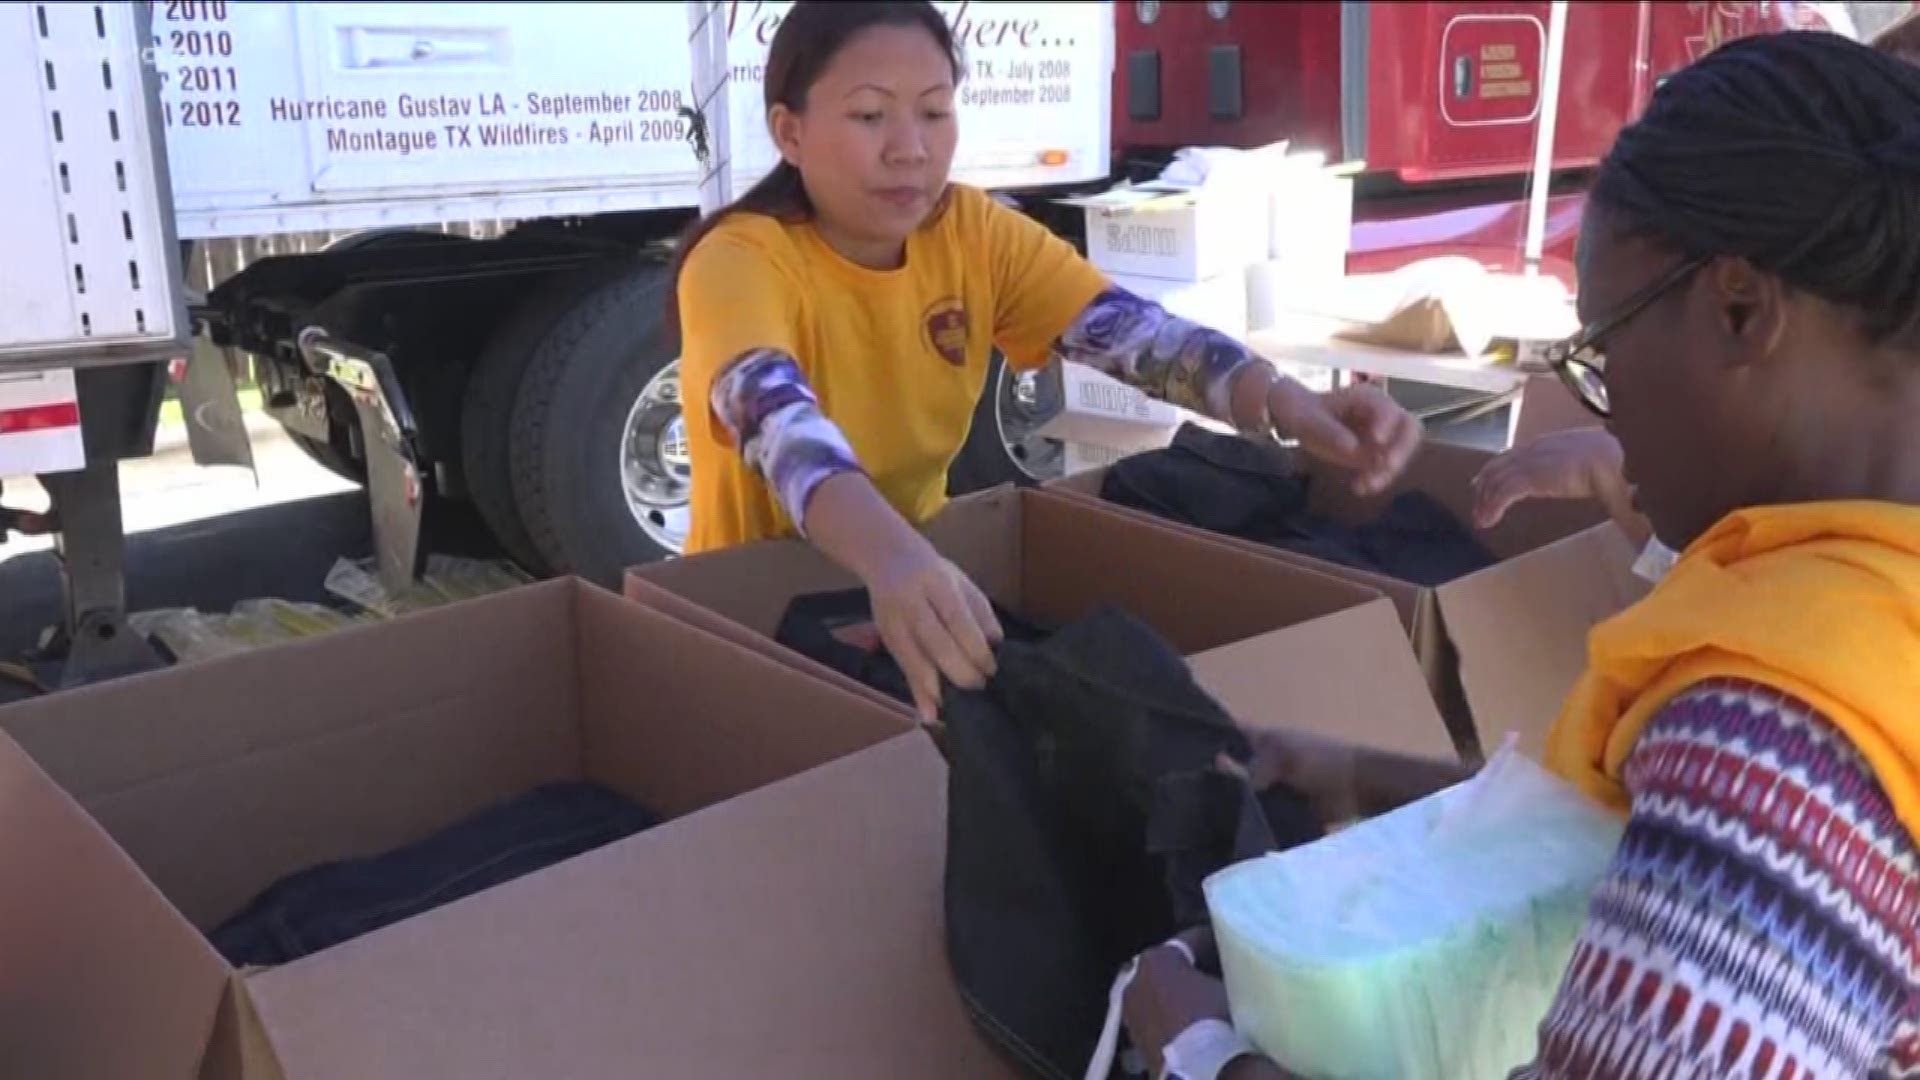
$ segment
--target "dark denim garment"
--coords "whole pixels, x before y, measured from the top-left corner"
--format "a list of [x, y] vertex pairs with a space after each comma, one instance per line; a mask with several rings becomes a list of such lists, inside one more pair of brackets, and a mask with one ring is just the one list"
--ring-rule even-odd
[[1063, 627], [1043, 644], [1011, 642], [999, 649], [998, 673], [983, 692], [947, 690], [945, 710], [950, 780], [945, 902], [950, 963], [975, 1022], [1031, 1076], [1079, 1080], [1099, 1039], [1114, 978], [1131, 956], [1207, 919], [1202, 883], [1208, 875], [1235, 862], [1319, 838], [1324, 831], [1300, 793], [1279, 786], [1258, 796], [1241, 776], [1217, 766], [1222, 754], [1244, 764], [1252, 752], [1246, 736], [1193, 680], [1185, 660], [1147, 627], [1123, 613], [1104, 609]]
[[1397, 495], [1378, 519], [1350, 527], [1309, 513], [1310, 478], [1297, 472], [1290, 456], [1283, 449], [1185, 424], [1167, 449], [1130, 456], [1111, 466], [1100, 491], [1104, 500], [1220, 534], [1266, 544], [1347, 567], [1375, 572], [1420, 586], [1435, 587], [1493, 565], [1496, 560], [1448, 510], [1426, 493], [1414, 491]]
[[216, 949], [234, 966], [285, 964], [630, 836], [658, 824], [657, 815], [602, 787], [580, 781], [549, 784], [496, 805], [412, 845], [374, 857], [325, 864], [282, 878], [209, 936]]
[[[775, 641], [906, 704], [912, 704], [912, 693], [902, 670], [882, 644], [873, 621], [869, 594], [863, 589], [799, 596], [791, 602], [775, 632]], [[1045, 640], [1047, 630], [995, 604], [994, 609], [1007, 639], [1031, 642]]]

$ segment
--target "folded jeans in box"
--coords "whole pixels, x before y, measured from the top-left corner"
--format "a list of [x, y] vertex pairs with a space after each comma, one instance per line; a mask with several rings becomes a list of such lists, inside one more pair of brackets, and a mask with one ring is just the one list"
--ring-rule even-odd
[[217, 949], [236, 967], [286, 964], [646, 830], [659, 823], [659, 816], [606, 787], [586, 782], [556, 780], [499, 802], [418, 842], [371, 857], [330, 861], [282, 878], [208, 935]]
[[1310, 1080], [1494, 1080], [1532, 1059], [1539, 1026], [1559, 986], [1591, 896], [1622, 834], [1623, 823], [1518, 753], [1510, 741], [1474, 779], [1309, 845], [1241, 864], [1211, 876], [1206, 887], [1235, 1025], [1271, 1058]]

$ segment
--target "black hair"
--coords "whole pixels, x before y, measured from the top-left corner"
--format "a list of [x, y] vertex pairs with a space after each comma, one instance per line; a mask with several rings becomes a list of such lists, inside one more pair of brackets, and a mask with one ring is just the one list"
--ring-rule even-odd
[[1673, 76], [1655, 93], [1644, 116], [1623, 130], [1599, 170], [1590, 198], [1627, 232], [1673, 246], [1689, 256], [1739, 256], [1793, 288], [1860, 312], [1860, 327], [1870, 342], [1920, 348], [1920, 68], [1837, 34], [1817, 30], [1755, 35], [1728, 43]]
[[[781, 21], [770, 44], [764, 75], [764, 105], [769, 114], [776, 104], [798, 113], [805, 110], [809, 91], [848, 42], [863, 31], [879, 26], [923, 29], [951, 61], [956, 85], [965, 73], [954, 33], [944, 16], [928, 0], [882, 0], [868, 3], [837, 0], [797, 0]], [[807, 220], [814, 211], [798, 169], [781, 159], [768, 174], [730, 204], [693, 223], [682, 237], [672, 267], [666, 299], [669, 325], [678, 333], [678, 283], [685, 261], [695, 246], [727, 218], [741, 212], [759, 213], [787, 222]], [[724, 154], [727, 148], [715, 148], [715, 154]]]

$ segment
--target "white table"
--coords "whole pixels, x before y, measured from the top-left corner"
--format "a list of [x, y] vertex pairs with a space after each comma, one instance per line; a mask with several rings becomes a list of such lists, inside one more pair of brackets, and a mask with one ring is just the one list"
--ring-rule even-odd
[[1249, 333], [1247, 343], [1253, 352], [1269, 360], [1318, 366], [1349, 374], [1358, 373], [1389, 379], [1400, 379], [1495, 395], [1510, 393], [1525, 385], [1530, 376], [1513, 365], [1491, 357], [1417, 353], [1341, 339], [1333, 335], [1347, 324], [1331, 319], [1288, 315], [1273, 327]]
[[1349, 324], [1333, 319], [1289, 312], [1272, 327], [1251, 332], [1246, 340], [1252, 352], [1275, 363], [1321, 367], [1333, 371], [1338, 385], [1355, 375], [1425, 384], [1470, 392], [1471, 397], [1431, 410], [1417, 410], [1425, 419], [1462, 421], [1476, 418], [1503, 407], [1512, 406], [1501, 445], [1490, 449], [1503, 449], [1512, 442], [1519, 425], [1521, 395], [1535, 376], [1495, 357], [1419, 353], [1345, 340], [1334, 335]]

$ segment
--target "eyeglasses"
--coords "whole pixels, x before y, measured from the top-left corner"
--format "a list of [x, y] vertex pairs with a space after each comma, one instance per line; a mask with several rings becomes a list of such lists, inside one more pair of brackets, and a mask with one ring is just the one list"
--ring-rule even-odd
[[1697, 257], [1684, 262], [1625, 301], [1615, 312], [1584, 326], [1571, 337], [1548, 348], [1543, 358], [1581, 403], [1601, 418], [1611, 417], [1610, 399], [1605, 379], [1606, 359], [1603, 347], [1604, 340], [1707, 264], [1709, 257]]

